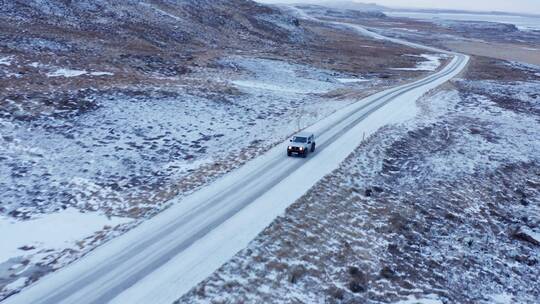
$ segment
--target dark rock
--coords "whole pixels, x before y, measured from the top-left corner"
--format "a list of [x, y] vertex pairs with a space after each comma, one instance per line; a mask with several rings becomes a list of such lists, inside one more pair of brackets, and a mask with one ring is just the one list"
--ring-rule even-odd
[[449, 212], [447, 212], [444, 217], [445, 217], [445, 219], [452, 221], [456, 220], [457, 218], [453, 213]]
[[344, 298], [344, 291], [341, 289], [335, 286], [332, 286], [332, 287], [328, 289], [328, 295], [329, 293], [331, 297], [339, 300], [343, 300]]
[[471, 128], [470, 131], [471, 134], [476, 135], [481, 133], [481, 130], [477, 128]]
[[355, 280], [354, 280], [350, 282], [349, 282], [348, 286], [350, 291], [354, 293], [359, 293], [367, 291], [366, 286]]
[[392, 279], [396, 278], [396, 274], [394, 270], [391, 268], [387, 266], [386, 266], [382, 268], [380, 272], [380, 276], [383, 278], [391, 280]]
[[368, 277], [366, 273], [361, 270], [358, 267], [352, 266], [350, 268], [349, 266], [348, 272], [352, 279], [358, 282], [363, 285], [366, 285], [368, 282]]
[[521, 227], [520, 227], [512, 233], [512, 237], [516, 239], [530, 243], [537, 246], [540, 246], [540, 241], [536, 239], [525, 230]]
[[395, 232], [399, 232], [403, 233], [411, 229], [409, 227], [408, 225], [409, 221], [399, 213], [396, 213], [391, 216], [388, 222], [390, 227], [391, 231]]
[[350, 275], [354, 277], [361, 273], [360, 269], [358, 267], [352, 266], [350, 268], [349, 266], [348, 272]]
[[373, 193], [373, 190], [371, 189], [366, 189], [365, 192], [365, 196], [367, 197], [371, 197]]
[[397, 244], [389, 244], [387, 248], [388, 252], [394, 255], [400, 254], [400, 251]]
[[529, 266], [534, 266], [538, 264], [538, 262], [535, 258], [525, 255], [520, 255], [513, 258], [520, 263], [525, 264]]
[[18, 248], [19, 249], [24, 251], [28, 251], [36, 249], [35, 248], [34, 246], [26, 245], [23, 246]]
[[375, 187], [374, 185], [373, 190], [379, 193], [381, 193], [385, 190], [383, 188], [376, 186]]
[[296, 265], [290, 270], [289, 275], [288, 281], [292, 284], [295, 284], [301, 277], [305, 275], [306, 271], [305, 267], [302, 265]]

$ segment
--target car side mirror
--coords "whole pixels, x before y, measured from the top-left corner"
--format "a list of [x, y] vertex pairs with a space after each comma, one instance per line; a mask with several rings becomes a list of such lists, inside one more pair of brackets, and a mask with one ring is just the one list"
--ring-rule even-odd
[[292, 139], [290, 139], [290, 142], [292, 142]]
[[313, 142], [309, 141], [308, 140], [308, 144], [311, 144]]

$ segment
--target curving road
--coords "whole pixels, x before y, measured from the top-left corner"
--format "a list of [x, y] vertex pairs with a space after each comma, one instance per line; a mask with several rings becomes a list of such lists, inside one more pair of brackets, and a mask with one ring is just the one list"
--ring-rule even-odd
[[[317, 152], [310, 155], [309, 159], [287, 158], [285, 154], [286, 142], [190, 196], [138, 227], [102, 246], [79, 261], [42, 279], [19, 294], [7, 299], [4, 304], [32, 303], [43, 304], [76, 303], [170, 303], [186, 292], [209, 275], [243, 248], [290, 205], [324, 176], [336, 168], [362, 141], [364, 136], [368, 136], [382, 126], [413, 117], [415, 113], [415, 101], [421, 96], [459, 74], [465, 67], [469, 58], [464, 55], [451, 53], [452, 60], [441, 70], [423, 79], [375, 94], [337, 112], [307, 129], [317, 134]], [[337, 24], [352, 27], [367, 35], [376, 35], [378, 39], [387, 39], [354, 25]], [[394, 42], [410, 45], [411, 43], [390, 39]]]

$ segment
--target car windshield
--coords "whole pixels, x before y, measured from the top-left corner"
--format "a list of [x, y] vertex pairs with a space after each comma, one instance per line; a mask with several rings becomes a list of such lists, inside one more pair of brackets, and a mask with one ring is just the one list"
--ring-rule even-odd
[[307, 138], [305, 137], [294, 137], [293, 142], [298, 143], [305, 143], [307, 142]]

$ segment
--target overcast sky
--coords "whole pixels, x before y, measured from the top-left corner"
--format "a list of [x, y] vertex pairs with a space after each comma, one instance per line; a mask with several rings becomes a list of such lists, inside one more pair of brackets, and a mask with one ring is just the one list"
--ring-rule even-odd
[[[436, 0], [438, 1], [430, 0], [367, 0], [365, 1], [356, 1], [354, 2], [374, 3], [394, 7], [434, 8], [445, 9], [458, 9], [482, 11], [493, 11], [518, 12], [536, 14], [540, 14], [540, 0]], [[287, 3], [314, 2], [309, 0], [256, 0], [260, 2], [273, 3]]]

